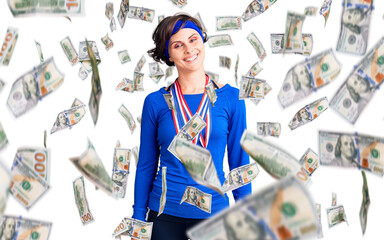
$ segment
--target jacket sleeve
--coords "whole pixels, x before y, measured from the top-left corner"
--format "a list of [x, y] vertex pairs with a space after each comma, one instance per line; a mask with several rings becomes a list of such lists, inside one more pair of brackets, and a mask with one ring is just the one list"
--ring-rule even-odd
[[142, 116], [140, 140], [139, 158], [136, 170], [135, 180], [134, 197], [133, 214], [132, 218], [139, 219], [137, 220], [145, 221], [150, 193], [152, 189], [158, 165], [159, 153], [159, 147], [157, 141], [157, 119], [156, 104], [150, 101], [150, 95], [145, 98], [142, 112]]

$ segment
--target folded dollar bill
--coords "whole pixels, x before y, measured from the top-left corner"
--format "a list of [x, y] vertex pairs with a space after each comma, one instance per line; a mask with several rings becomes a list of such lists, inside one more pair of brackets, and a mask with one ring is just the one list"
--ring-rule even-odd
[[[67, 37], [60, 41], [60, 44], [64, 52], [72, 66], [76, 64], [79, 60], [79, 57], [68, 35]], [[85, 58], [85, 56], [82, 57]]]
[[325, 22], [324, 26], [325, 26], [329, 17], [330, 12], [331, 8], [332, 0], [324, 0], [322, 5], [319, 11], [319, 14], [323, 16], [325, 20]]
[[24, 16], [39, 15], [46, 15], [63, 16], [72, 15], [83, 16], [85, 8], [85, 0], [58, 1], [54, 1], [32, 0], [24, 0], [20, 2], [19, 0], [7, 0], [9, 8], [14, 17]]
[[123, 117], [126, 121], [131, 132], [131, 134], [133, 133], [136, 128], [136, 124], [135, 121], [133, 117], [127, 108], [126, 108], [123, 103], [118, 110], [119, 112]]
[[302, 165], [309, 176], [311, 176], [313, 173], [318, 167], [319, 163], [318, 156], [312, 149], [308, 148], [302, 157], [301, 157], [299, 161], [301, 165]]
[[317, 100], [307, 105], [298, 111], [288, 125], [289, 126], [291, 130], [293, 130], [308, 123], [312, 121], [322, 114], [324, 111], [328, 109], [328, 101], [327, 97], [323, 97], [323, 98]]
[[217, 47], [222, 46], [233, 45], [232, 39], [231, 38], [229, 34], [222, 34], [220, 35], [216, 35], [208, 36], [208, 41], [209, 47]]
[[252, 31], [247, 37], [247, 39], [255, 50], [261, 62], [265, 59], [266, 55], [266, 52], [262, 44], [255, 34]]
[[251, 164], [244, 165], [231, 170], [225, 180], [222, 187], [223, 192], [231, 191], [247, 184], [254, 180], [257, 176], [259, 172], [259, 170], [257, 166], [257, 163], [249, 163]]
[[263, 0], [253, 0], [248, 6], [244, 13], [243, 13], [242, 17], [244, 21], [247, 21], [261, 14], [268, 9], [278, 0], [261, 1]]
[[211, 80], [215, 81], [216, 82], [220, 81], [219, 80], [219, 74], [214, 73], [209, 71], [205, 71], [205, 74], [207, 74]]
[[302, 29], [305, 18], [305, 15], [300, 14], [288, 11], [287, 15], [286, 20], [283, 49], [283, 54], [287, 51], [304, 51], [304, 45], [302, 35]]
[[8, 27], [6, 35], [2, 46], [0, 50], [0, 65], [8, 66], [10, 62], [10, 60], [13, 54], [16, 44], [18, 37], [18, 28]]
[[336, 206], [326, 209], [328, 222], [328, 226], [331, 227], [332, 227], [343, 222], [346, 222], [348, 225], [348, 223], [343, 205], [340, 205]]
[[365, 171], [361, 171], [362, 173], [363, 179], [363, 183], [362, 192], [363, 198], [359, 214], [362, 231], [363, 235], [365, 234], [367, 223], [367, 217], [368, 211], [370, 204], [370, 198], [369, 193]]
[[192, 205], [197, 207], [202, 210], [208, 213], [211, 213], [212, 195], [210, 194], [205, 193], [200, 190], [196, 188], [191, 186], [187, 186], [180, 203], [181, 205], [184, 201], [185, 202]]
[[117, 19], [122, 29], [124, 27], [126, 20], [129, 9], [129, 1], [127, 0], [122, 0], [120, 4], [120, 7], [119, 11], [117, 15]]
[[221, 17], [216, 17], [216, 31], [231, 30], [241, 30], [242, 28], [242, 21], [241, 17], [233, 16], [219, 16]]
[[[272, 89], [270, 85], [266, 82], [264, 84], [264, 96], [268, 94]], [[258, 103], [263, 99], [250, 98], [250, 101], [256, 105], [258, 105]]]
[[170, 1], [175, 5], [180, 8], [182, 8], [186, 6], [187, 4], [187, 0], [168, 0]]
[[149, 77], [157, 84], [164, 75], [164, 73], [160, 66], [161, 65], [157, 62], [152, 62], [154, 63], [149, 63], [149, 70], [150, 74]]
[[316, 212], [317, 212], [318, 226], [319, 226], [317, 232], [317, 238], [323, 238], [322, 226], [321, 221], [321, 205], [316, 203], [315, 202]]
[[[313, 39], [312, 34], [304, 33], [302, 35], [303, 46], [303, 50], [291, 49], [286, 49], [284, 53], [285, 54], [293, 53], [294, 54], [298, 54], [306, 56], [310, 56], [312, 52], [313, 46]], [[271, 34], [271, 45], [272, 53], [275, 54], [281, 54], [283, 53], [284, 41], [284, 34]]]
[[153, 224], [152, 222], [144, 222], [136, 219], [125, 217], [116, 229], [112, 235], [114, 237], [121, 235], [127, 235], [132, 238], [134, 239], [143, 240], [149, 240], [151, 239]]
[[162, 191], [160, 199], [158, 215], [156, 216], [158, 216], [163, 213], [165, 207], [166, 201], [167, 186], [166, 177], [166, 173], [167, 167], [162, 167]]
[[270, 136], [279, 137], [281, 132], [281, 124], [277, 122], [257, 122], [257, 134], [263, 136]]
[[108, 33], [107, 35], [101, 38], [102, 43], [105, 45], [105, 48], [107, 51], [113, 47], [114, 45], [113, 41], [109, 38]]
[[114, 14], [114, 7], [112, 2], [110, 2], [106, 3], [106, 5], [105, 14], [108, 19], [111, 20], [111, 19]]
[[9, 193], [9, 188], [11, 181], [11, 175], [9, 170], [4, 166], [2, 162], [0, 162], [0, 214], [1, 216], [4, 212], [7, 204]]
[[145, 21], [150, 22], [152, 22], [155, 15], [155, 10], [142, 7], [129, 6], [129, 10], [127, 14], [128, 18], [131, 18]]
[[209, 98], [212, 105], [213, 106], [217, 99], [217, 95], [215, 90], [215, 86], [214, 88], [212, 81], [211, 81], [206, 85], [205, 90]]
[[72, 128], [72, 126], [76, 125], [82, 119], [86, 112], [85, 109], [85, 105], [81, 101], [76, 98], [72, 104], [70, 109], [66, 110], [63, 111], [59, 113], [55, 122], [51, 130], [51, 134], [57, 131], [67, 128]]
[[248, 99], [246, 98], [255, 99], [263, 99], [264, 97], [264, 87], [266, 83], [266, 81], [265, 80], [257, 79], [252, 77], [242, 76], [240, 83], [239, 95], [239, 99]]
[[129, 55], [127, 50], [122, 50], [124, 51], [118, 51], [117, 53], [119, 57], [121, 64], [123, 64], [131, 61], [131, 59]]
[[126, 148], [122, 148], [120, 147], [120, 143], [118, 142], [115, 149], [114, 150], [114, 156], [112, 174], [111, 178], [113, 182], [113, 191], [115, 195], [119, 198], [123, 198], [125, 197], [128, 180], [129, 174], [131, 150]]
[[49, 184], [50, 183], [50, 179], [51, 153], [50, 149], [45, 147], [44, 148], [40, 147], [19, 147], [17, 150], [16, 155], [15, 157], [25, 164], [31, 169], [32, 169], [42, 178]]
[[[79, 60], [82, 64], [83, 67], [86, 68], [87, 71], [90, 72], [92, 71], [91, 60], [88, 52], [87, 45], [87, 41], [81, 41], [79, 45]], [[93, 41], [88, 41], [88, 43], [90, 46], [92, 50], [96, 60], [96, 61], [98, 65], [101, 61], [96, 43]]]
[[3, 239], [29, 239], [48, 240], [51, 231], [52, 223], [39, 220], [35, 220], [29, 219], [19, 216], [0, 215], [0, 226], [5, 226], [2, 229], [0, 237]]
[[231, 68], [231, 58], [224, 56], [219, 56], [219, 66], [222, 67], [229, 69]]
[[318, 8], [313, 6], [309, 6], [305, 8], [304, 13], [305, 16], [315, 16], [318, 10]]
[[2, 125], [1, 124], [0, 122], [0, 150], [4, 148], [8, 143], [8, 139], [6, 135]]
[[40, 61], [40, 63], [43, 63], [44, 61], [44, 59], [42, 51], [41, 44], [35, 40], [35, 44], [37, 49]]
[[89, 208], [87, 198], [85, 192], [84, 177], [82, 176], [80, 177], [79, 177], [73, 181], [73, 185], [75, 200], [80, 216], [83, 225], [86, 225], [90, 223], [94, 222], [94, 218]]

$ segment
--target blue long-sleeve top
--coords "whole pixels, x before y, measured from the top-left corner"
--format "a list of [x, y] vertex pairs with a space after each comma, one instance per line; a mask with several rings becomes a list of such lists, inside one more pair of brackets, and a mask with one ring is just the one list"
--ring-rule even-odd
[[[167, 190], [165, 207], [163, 213], [179, 217], [199, 219], [207, 218], [229, 206], [229, 200], [227, 196], [223, 197], [217, 192], [195, 182], [181, 162], [170, 153], [167, 149], [176, 134], [172, 113], [162, 95], [168, 93], [165, 89], [161, 89], [148, 95], [145, 99], [142, 112], [141, 133], [139, 156], [135, 180], [135, 190], [133, 210], [133, 218], [145, 221], [147, 211], [147, 207], [154, 211], [159, 211], [160, 201], [162, 190], [162, 167], [167, 166], [166, 176]], [[238, 100], [239, 93], [238, 89], [227, 84], [216, 90], [218, 98], [211, 110], [212, 130], [207, 148], [211, 153], [221, 184], [226, 180], [223, 169], [223, 162], [226, 146], [228, 155], [228, 162], [230, 170], [243, 165], [249, 164], [249, 155], [240, 147], [240, 140], [243, 132], [246, 128], [246, 110], [244, 100]], [[179, 204], [187, 186], [192, 186], [204, 192], [212, 195], [211, 214], [203, 211], [197, 207], [186, 203]], [[184, 97], [192, 113], [196, 112], [203, 94], [185, 94]], [[232, 191], [236, 201], [251, 193], [251, 183]]]

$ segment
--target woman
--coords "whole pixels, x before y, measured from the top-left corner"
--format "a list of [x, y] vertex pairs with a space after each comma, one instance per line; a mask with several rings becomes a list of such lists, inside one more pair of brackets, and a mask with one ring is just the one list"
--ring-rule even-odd
[[[208, 149], [211, 153], [221, 184], [224, 182], [223, 161], [226, 146], [228, 145], [228, 161], [230, 170], [249, 163], [249, 156], [241, 149], [240, 142], [241, 136], [246, 127], [246, 112], [244, 100], [238, 100], [239, 90], [228, 85], [222, 85], [213, 82], [216, 87], [217, 100], [212, 107], [205, 91], [205, 86], [211, 81], [204, 71], [205, 48], [203, 43], [207, 41], [206, 33], [202, 32], [201, 24], [195, 18], [182, 14], [176, 14], [161, 21], [153, 33], [153, 39], [156, 47], [147, 52], [156, 62], [164, 62], [169, 66], [176, 66], [178, 73], [178, 77], [172, 85], [150, 94], [145, 98], [142, 114], [140, 151], [136, 174], [133, 218], [145, 221], [147, 210], [149, 208], [148, 222], [153, 222], [152, 240], [162, 239], [173, 240], [187, 239], [185, 233], [188, 228], [229, 206], [229, 199], [208, 188], [198, 184], [194, 181], [182, 163], [167, 150], [171, 142], [178, 132], [197, 111], [202, 116], [207, 125], [196, 138], [195, 143]], [[205, 193], [212, 195], [212, 204], [211, 215], [190, 204], [179, 204], [187, 186], [195, 187]], [[167, 166], [167, 200], [163, 213], [157, 217], [162, 190], [162, 173], [158, 168], [158, 163], [160, 168]], [[251, 193], [251, 185], [247, 185], [233, 191], [235, 201]], [[179, 108], [170, 110], [163, 94], [172, 94], [173, 100]]]

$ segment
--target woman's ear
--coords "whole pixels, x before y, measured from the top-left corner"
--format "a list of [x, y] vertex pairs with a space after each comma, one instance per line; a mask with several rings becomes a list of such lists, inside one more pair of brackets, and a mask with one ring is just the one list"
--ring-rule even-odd
[[172, 62], [174, 62], [171, 57], [169, 57], [169, 61]]

